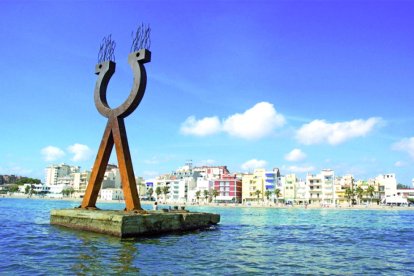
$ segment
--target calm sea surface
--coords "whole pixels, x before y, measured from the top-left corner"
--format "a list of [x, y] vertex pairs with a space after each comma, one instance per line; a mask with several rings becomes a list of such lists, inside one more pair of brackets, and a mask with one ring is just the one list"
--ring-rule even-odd
[[[176, 275], [180, 274], [203, 275], [207, 274], [230, 275], [256, 274], [381, 275], [414, 275], [414, 211], [327, 210], [238, 208], [223, 208], [189, 207], [194, 211], [208, 211], [221, 214], [221, 222], [219, 226], [211, 230], [178, 235], [124, 240], [99, 234], [77, 231], [49, 225], [49, 213], [51, 209], [76, 207], [80, 203], [63, 201], [14, 199], [0, 198], [0, 274], [109, 274]], [[123, 204], [99, 204], [102, 209], [123, 209]]]

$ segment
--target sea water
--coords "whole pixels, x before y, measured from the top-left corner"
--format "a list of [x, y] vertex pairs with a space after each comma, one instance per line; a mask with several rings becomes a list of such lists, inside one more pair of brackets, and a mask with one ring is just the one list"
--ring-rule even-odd
[[[414, 274], [414, 211], [392, 210], [355, 210], [309, 209], [224, 208], [216, 207], [187, 207], [192, 211], [207, 211], [221, 214], [221, 224], [205, 231], [195, 231], [190, 233], [131, 239], [121, 239], [105, 235], [75, 230], [49, 225], [50, 209], [77, 207], [80, 202], [0, 198], [0, 273], [25, 275], [32, 274], [97, 274], [184, 275], [254, 275], [258, 274], [317, 275], [405, 275]], [[98, 204], [101, 209], [123, 209], [124, 204]], [[152, 206], [145, 206], [148, 210]]]

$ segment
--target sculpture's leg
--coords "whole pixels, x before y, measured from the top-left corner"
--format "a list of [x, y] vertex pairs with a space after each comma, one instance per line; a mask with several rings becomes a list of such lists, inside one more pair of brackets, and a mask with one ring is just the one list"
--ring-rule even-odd
[[132, 163], [131, 157], [129, 149], [126, 131], [124, 122], [123, 118], [118, 118], [116, 117], [110, 120], [114, 122], [113, 123], [112, 132], [115, 144], [122, 185], [126, 206], [126, 211], [138, 210], [142, 210], [137, 189]]
[[114, 143], [114, 140], [112, 132], [113, 124], [114, 119], [110, 117], [107, 124], [99, 149], [93, 168], [91, 174], [87, 188], [80, 208], [96, 208], [96, 203], [99, 192], [109, 160]]

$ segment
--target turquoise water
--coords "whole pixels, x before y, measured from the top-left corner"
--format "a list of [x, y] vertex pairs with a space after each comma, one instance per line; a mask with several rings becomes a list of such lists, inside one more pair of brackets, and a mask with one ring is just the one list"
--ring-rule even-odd
[[[112, 237], [93, 233], [77, 231], [49, 225], [49, 213], [51, 209], [74, 207], [80, 203], [64, 201], [12, 199], [0, 198], [0, 273], [29, 274], [106, 274], [110, 273], [152, 275], [204, 275], [208, 274], [229, 275], [283, 274], [294, 275], [414, 275], [414, 211], [327, 210], [239, 208], [225, 208], [189, 207], [194, 211], [207, 211], [219, 213], [223, 216], [219, 227], [205, 231], [148, 238], [122, 240]], [[123, 204], [100, 204], [99, 207], [107, 209], [123, 209]]]

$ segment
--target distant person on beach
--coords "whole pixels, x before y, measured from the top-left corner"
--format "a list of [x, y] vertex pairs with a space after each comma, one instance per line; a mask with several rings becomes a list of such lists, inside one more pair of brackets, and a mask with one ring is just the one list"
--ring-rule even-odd
[[153, 205], [153, 209], [154, 211], [158, 210], [158, 205], [156, 201], [155, 201]]

